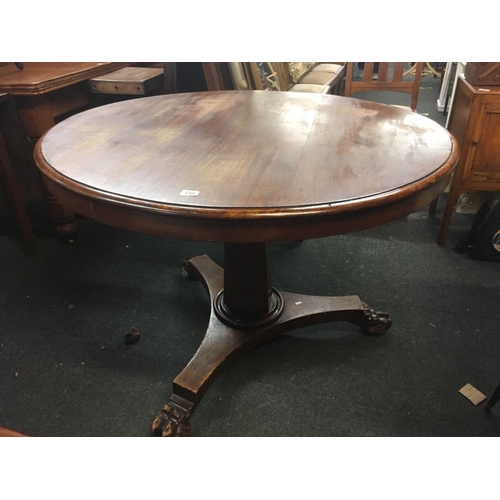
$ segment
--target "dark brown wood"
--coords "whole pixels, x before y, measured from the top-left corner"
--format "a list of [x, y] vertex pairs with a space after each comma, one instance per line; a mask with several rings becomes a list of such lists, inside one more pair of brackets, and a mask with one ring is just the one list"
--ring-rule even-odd
[[[212, 307], [209, 324], [204, 338], [198, 350], [189, 363], [173, 382], [173, 395], [168, 404], [164, 406], [154, 420], [152, 430], [154, 434], [164, 436], [184, 436], [189, 434], [190, 427], [189, 420], [197, 405], [218, 374], [251, 349], [285, 332], [305, 326], [335, 321], [347, 321], [361, 326], [366, 333], [378, 335], [384, 333], [392, 325], [388, 314], [375, 311], [360, 301], [358, 296], [336, 297], [323, 297], [281, 292], [285, 305], [282, 315], [270, 324], [260, 327], [240, 329], [229, 326], [220, 321], [214, 307], [214, 303], [223, 289], [226, 272], [205, 255], [189, 259], [186, 268], [188, 275], [202, 282], [210, 296]], [[255, 251], [258, 256], [262, 251], [254, 246], [248, 253]]]
[[431, 202], [429, 206], [429, 214], [431, 215], [435, 215], [439, 199], [440, 198], [437, 198]]
[[16, 99], [17, 105], [26, 136], [29, 138], [38, 138], [55, 125], [55, 114], [52, 109], [52, 106], [49, 95], [42, 94], [38, 96], [22, 96]]
[[201, 63], [208, 91], [214, 91], [231, 90], [234, 88], [232, 84], [228, 69], [223, 65], [226, 63], [214, 62], [203, 62]]
[[476, 87], [467, 82], [463, 76], [459, 76], [448, 124], [449, 131], [454, 134], [460, 145], [460, 159], [451, 185], [438, 239], [438, 244], [443, 245], [446, 240], [449, 226], [455, 205], [461, 194], [465, 192], [500, 192], [500, 87]]
[[281, 292], [272, 287], [264, 243], [271, 241], [288, 241], [345, 233], [375, 226], [414, 212], [434, 200], [447, 185], [459, 155], [454, 138], [435, 122], [406, 110], [376, 103], [335, 96], [279, 92], [237, 91], [166, 95], [104, 106], [64, 120], [43, 136], [35, 147], [35, 159], [52, 194], [76, 211], [101, 222], [141, 232], [191, 240], [221, 241], [225, 243], [225, 270], [214, 264], [206, 255], [188, 260], [183, 273], [202, 282], [210, 296], [211, 314], [206, 336], [189, 364], [174, 380], [172, 398], [153, 421], [154, 434], [173, 436], [189, 434], [189, 416], [218, 373], [250, 349], [293, 328], [331, 321], [350, 321], [372, 335], [384, 333], [391, 325], [389, 316], [362, 303], [358, 297], [317, 297]]
[[[26, 253], [29, 257], [33, 257], [37, 255], [37, 247], [36, 242], [28, 215], [26, 209], [19, 184], [11, 163], [7, 149], [5, 145], [2, 133], [0, 131], [0, 177], [5, 188], [19, 231], [22, 243]], [[2, 94], [0, 94], [0, 103], [2, 100]]]
[[374, 79], [374, 62], [364, 62], [363, 78], [362, 81], [355, 81], [353, 78], [355, 63], [347, 63], [346, 73], [345, 96], [351, 96], [359, 92], [382, 91], [392, 91], [406, 93], [411, 95], [411, 102], [410, 107], [412, 111], [416, 111], [421, 77], [423, 66], [422, 62], [416, 63], [413, 75], [409, 76], [407, 81], [403, 79], [405, 63], [399, 62], [391, 63], [393, 67], [392, 79], [389, 78], [389, 63], [379, 63], [379, 71], [378, 78]]
[[467, 62], [464, 72], [465, 79], [473, 86], [496, 86], [500, 85], [500, 62]]
[[19, 231], [22, 243], [26, 253], [29, 257], [33, 257], [37, 255], [37, 246], [29, 218], [27, 214], [19, 184], [12, 168], [2, 135], [0, 132], [0, 177], [5, 187]]
[[165, 94], [176, 93], [177, 91], [177, 67], [175, 62], [163, 62], [164, 82]]
[[226, 243], [224, 253], [224, 267], [225, 271], [224, 292], [215, 300], [216, 313], [221, 321], [238, 328], [252, 327], [276, 320], [282, 311], [282, 299], [277, 293], [272, 291], [269, 268], [267, 262], [267, 251], [264, 243]]
[[[457, 160], [458, 152], [453, 137], [432, 120], [396, 107], [336, 96], [248, 91], [166, 95], [104, 106], [70, 118], [54, 128], [39, 141], [35, 149], [35, 159], [46, 179], [50, 191], [67, 206], [88, 217], [121, 227], [177, 238], [230, 242], [259, 242], [313, 238], [372, 227], [407, 215], [431, 202], [446, 185]], [[184, 190], [199, 191], [195, 196], [182, 196]]]

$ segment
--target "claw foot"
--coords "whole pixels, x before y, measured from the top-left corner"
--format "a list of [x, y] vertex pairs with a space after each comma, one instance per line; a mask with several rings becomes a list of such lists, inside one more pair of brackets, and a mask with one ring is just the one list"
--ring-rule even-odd
[[152, 431], [154, 435], [165, 437], [184, 437], [190, 435], [190, 424], [188, 420], [192, 410], [193, 404], [181, 398], [176, 398], [174, 394], [168, 404], [163, 407], [157, 415], [152, 424]]
[[392, 323], [388, 313], [383, 312], [375, 310], [365, 303], [363, 303], [364, 311], [362, 320], [360, 320], [358, 324], [363, 328], [365, 333], [369, 335], [380, 335], [384, 333], [391, 327]]

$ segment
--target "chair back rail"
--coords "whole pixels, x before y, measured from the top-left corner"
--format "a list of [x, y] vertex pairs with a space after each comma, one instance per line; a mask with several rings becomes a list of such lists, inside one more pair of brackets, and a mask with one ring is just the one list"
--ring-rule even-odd
[[[367, 62], [364, 64], [363, 77], [361, 81], [354, 81], [353, 76], [355, 63], [348, 62], [346, 71], [345, 96], [349, 97], [355, 93], [375, 91], [393, 91], [411, 94], [411, 106], [412, 111], [416, 111], [421, 77], [423, 66], [423, 62], [419, 62], [412, 68], [413, 78], [409, 80], [404, 80], [405, 73], [404, 68], [405, 62], [393, 62], [395, 63], [383, 62], [379, 63], [377, 79], [374, 80], [375, 62]], [[390, 65], [392, 65], [392, 76], [390, 70]]]

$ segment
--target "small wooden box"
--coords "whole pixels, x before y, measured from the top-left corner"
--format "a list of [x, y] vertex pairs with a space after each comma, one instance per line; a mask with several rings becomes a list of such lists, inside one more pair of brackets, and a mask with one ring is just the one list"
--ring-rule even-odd
[[500, 85], [500, 62], [467, 62], [464, 73], [466, 79], [472, 86], [496, 86]]
[[131, 67], [126, 67], [89, 80], [90, 90], [92, 93], [101, 94], [131, 95], [148, 95], [160, 89], [164, 84], [163, 69], [157, 68]]

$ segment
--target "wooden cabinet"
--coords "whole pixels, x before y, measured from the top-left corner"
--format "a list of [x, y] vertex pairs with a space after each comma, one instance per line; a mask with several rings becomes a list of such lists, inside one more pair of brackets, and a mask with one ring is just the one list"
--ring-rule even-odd
[[455, 205], [460, 195], [465, 192], [500, 191], [500, 87], [476, 87], [469, 84], [461, 74], [459, 78], [448, 123], [448, 129], [457, 139], [460, 145], [460, 160], [454, 175], [438, 239], [438, 244], [443, 245], [446, 239], [451, 218]]

